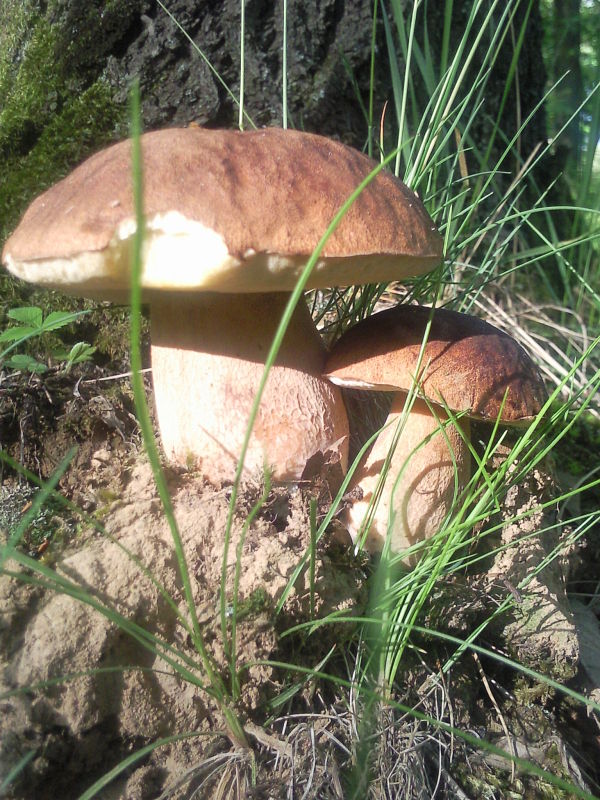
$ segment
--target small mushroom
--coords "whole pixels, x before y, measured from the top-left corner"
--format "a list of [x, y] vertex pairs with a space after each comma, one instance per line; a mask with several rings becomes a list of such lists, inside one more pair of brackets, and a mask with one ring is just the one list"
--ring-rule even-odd
[[[212, 482], [233, 478], [252, 405], [262, 375], [265, 359], [286, 303], [308, 259], [340, 207], [377, 164], [338, 142], [310, 134], [274, 129], [245, 132], [193, 128], [155, 131], [142, 136], [145, 228], [141, 285], [151, 309], [152, 360], [155, 401], [163, 446], [170, 460], [197, 468]], [[129, 301], [131, 240], [136, 228], [131, 176], [131, 145], [125, 140], [98, 153], [33, 202], [3, 249], [2, 262], [19, 278], [90, 298]], [[345, 468], [348, 434], [346, 413], [338, 389], [322, 377], [325, 349], [304, 303], [297, 307], [263, 396], [246, 460], [247, 471], [271, 467], [276, 480], [299, 480], [308, 459], [318, 452], [334, 451]], [[396, 279], [432, 270], [441, 261], [441, 238], [418, 198], [390, 173], [381, 171], [363, 191], [326, 244], [307, 288]]]
[[[391, 551], [399, 553], [436, 533], [470, 476], [470, 418], [499, 420], [506, 425], [527, 425], [540, 410], [546, 399], [545, 388], [536, 367], [520, 345], [508, 335], [480, 319], [449, 310], [402, 305], [373, 315], [347, 331], [334, 346], [326, 364], [325, 375], [340, 387], [395, 392], [386, 425], [357, 468], [351, 485], [359, 497], [348, 510], [346, 522], [353, 540], [357, 541], [367, 523], [366, 517], [403, 414], [408, 392], [414, 382], [417, 396], [405, 418], [365, 541], [365, 547], [372, 552], [380, 551], [388, 534], [392, 512]], [[419, 372], [419, 355], [429, 319], [432, 320]], [[445, 408], [461, 415], [456, 424], [443, 424], [448, 418]]]

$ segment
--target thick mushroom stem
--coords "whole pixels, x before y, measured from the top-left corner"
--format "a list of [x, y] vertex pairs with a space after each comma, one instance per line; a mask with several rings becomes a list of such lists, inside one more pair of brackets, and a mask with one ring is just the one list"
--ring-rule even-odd
[[[264, 363], [289, 296], [283, 293], [237, 295], [213, 293], [163, 293], [151, 296], [152, 367], [156, 409], [163, 447], [168, 458], [181, 465], [198, 469], [211, 482], [231, 480], [235, 474], [252, 407], [264, 369]], [[347, 417], [339, 389], [321, 377], [325, 355], [324, 347], [305, 304], [301, 300], [295, 311], [268, 379], [256, 419], [245, 462], [246, 473], [258, 474], [267, 466], [277, 482], [299, 480], [309, 458], [319, 452], [333, 451], [339, 455], [344, 471], [347, 463], [348, 433]]]
[[[392, 552], [399, 553], [436, 533], [452, 506], [457, 488], [459, 492], [466, 485], [470, 472], [470, 453], [465, 440], [470, 436], [470, 422], [465, 417], [460, 420], [461, 433], [453, 424], [446, 424], [443, 431], [425, 401], [416, 399], [406, 419], [395, 447], [365, 539], [365, 548], [374, 553], [382, 550], [390, 525], [390, 516], [393, 509], [393, 523], [390, 543]], [[385, 427], [356, 470], [352, 485], [361, 489], [363, 495], [346, 512], [345, 522], [354, 541], [361, 537], [367, 522], [367, 516], [387, 457], [393, 445], [406, 400], [405, 393], [396, 393]], [[436, 412], [440, 420], [446, 420], [447, 416], [442, 408], [437, 407]]]

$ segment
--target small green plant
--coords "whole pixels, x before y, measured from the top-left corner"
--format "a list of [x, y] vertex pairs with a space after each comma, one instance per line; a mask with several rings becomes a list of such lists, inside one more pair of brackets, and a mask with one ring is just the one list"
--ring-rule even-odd
[[[10, 309], [7, 313], [8, 318], [18, 323], [0, 332], [0, 344], [10, 343], [4, 350], [0, 351], [0, 366], [4, 365], [12, 369], [39, 374], [46, 372], [49, 366], [28, 353], [14, 353], [12, 352], [29, 340], [63, 328], [88, 312], [84, 311], [74, 312], [65, 312], [57, 311], [51, 312], [44, 318], [42, 309], [36, 306], [28, 306]], [[91, 360], [96, 348], [85, 342], [77, 342], [70, 349], [58, 348], [50, 348], [49, 356], [63, 364], [63, 370], [68, 373], [74, 365]]]

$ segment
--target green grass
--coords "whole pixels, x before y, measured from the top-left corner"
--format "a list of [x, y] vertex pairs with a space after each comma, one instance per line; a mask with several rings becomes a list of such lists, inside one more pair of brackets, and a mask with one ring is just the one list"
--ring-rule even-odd
[[[453, 724], [450, 716], [430, 714], [401, 701], [404, 677], [424, 636], [439, 642], [443, 656], [435, 674], [440, 681], [463, 668], [473, 652], [508, 672], [544, 684], [562, 696], [600, 711], [599, 707], [547, 674], [483, 646], [480, 642], [496, 622], [519, 604], [508, 587], [498, 608], [462, 638], [423, 624], [433, 613], [438, 587], [478, 570], [491, 553], [475, 548], [475, 529], [480, 542], [493, 542], [501, 526], [519, 519], [497, 521], [496, 514], [508, 492], [566, 441], [589, 415], [598, 422], [600, 379], [600, 216], [597, 211], [597, 177], [590, 153], [582, 161], [578, 193], [573, 203], [549, 204], [547, 187], [537, 187], [537, 196], [531, 201], [534, 167], [551, 145], [542, 145], [529, 159], [519, 154], [518, 142], [529, 120], [508, 138], [493, 119], [490, 140], [483, 151], [470, 135], [482, 113], [489, 71], [502, 43], [513, 33], [515, 50], [502, 102], [517, 74], [517, 59], [524, 32], [513, 28], [516, 3], [475, 2], [458, 46], [450, 50], [449, 35], [452, 3], [448, 0], [439, 63], [427, 43], [415, 35], [421, 23], [422, 5], [417, 3], [407, 16], [398, 0], [374, 4], [374, 18], [383, 20], [388, 53], [373, 53], [373, 62], [385, 57], [394, 89], [387, 114], [393, 120], [383, 141], [377, 139], [373, 95], [363, 104], [369, 151], [381, 159], [378, 169], [391, 168], [424, 198], [445, 239], [447, 257], [442, 269], [407, 284], [405, 300], [442, 305], [464, 311], [489, 314], [535, 352], [549, 387], [550, 399], [536, 420], [512, 442], [509, 455], [498, 468], [489, 464], [507, 438], [499, 426], [492, 426], [482, 449], [470, 445], [475, 467], [467, 488], [457, 492], [455, 505], [411, 572], [403, 568], [397, 556], [386, 551], [369, 579], [370, 600], [364, 617], [342, 614], [314, 618], [315, 553], [339, 507], [352, 476], [351, 470], [323, 519], [311, 518], [311, 544], [275, 609], [280, 614], [302, 569], [310, 573], [311, 618], [286, 636], [324, 637], [333, 625], [348, 627], [347, 675], [330, 653], [312, 666], [295, 661], [275, 665], [290, 676], [285, 691], [270, 704], [279, 714], [311, 682], [326, 686], [351, 707], [358, 734], [344, 779], [348, 797], [365, 797], [377, 781], [371, 753], [384, 741], [379, 726], [386, 712], [418, 721], [431, 736], [445, 742], [456, 736], [475, 750], [491, 752], [550, 784], [559, 796], [593, 796], [562, 774], [553, 774]], [[309, 261], [291, 297], [267, 358], [231, 495], [229, 520], [224, 540], [220, 601], [221, 633], [227, 664], [217, 665], [210, 659], [195, 611], [189, 573], [166, 482], [162, 474], [140, 376], [140, 285], [134, 278], [132, 292], [131, 356], [137, 412], [164, 510], [170, 526], [188, 614], [184, 620], [172, 598], [165, 596], [194, 645], [194, 658], [130, 620], [76, 584], [19, 551], [18, 544], [29, 522], [52, 494], [68, 462], [41, 489], [30, 512], [2, 549], [3, 574], [73, 596], [96, 609], [215, 701], [224, 714], [231, 743], [244, 749], [250, 745], [236, 702], [241, 692], [240, 677], [249, 666], [240, 662], [236, 630], [243, 609], [237, 594], [241, 564], [241, 545], [237, 548], [234, 600], [227, 596], [225, 576], [245, 453], [264, 386], [293, 313], [324, 244], [363, 186], [340, 209]], [[387, 286], [331, 292], [316, 316], [328, 314], [327, 334], [330, 339], [371, 312]], [[586, 472], [582, 483], [523, 513], [523, 517], [556, 504], [560, 509], [600, 485], [599, 475]], [[137, 759], [168, 742], [165, 738], [135, 752], [82, 795], [90, 798]], [[596, 508], [571, 520], [573, 541], [600, 525], [600, 512]], [[568, 238], [560, 239], [553, 221], [558, 211], [568, 213], [571, 224]], [[247, 518], [246, 531], [268, 496], [269, 481]], [[515, 591], [523, 593], [544, 564], [538, 564]], [[138, 153], [135, 171], [138, 199], [144, 171]], [[32, 756], [27, 754], [4, 781], [17, 777]], [[139, 274], [141, 240], [137, 237], [134, 275]], [[246, 125], [242, 95], [239, 101], [239, 126]], [[477, 74], [467, 72], [477, 53], [480, 58]], [[518, 168], [509, 181], [503, 172], [514, 162]], [[501, 156], [491, 164], [491, 156], [499, 142]], [[140, 112], [135, 105], [131, 117], [137, 126]], [[588, 102], [597, 110], [599, 91]], [[465, 174], [465, 154], [473, 172]], [[493, 10], [501, 21], [491, 24]]]

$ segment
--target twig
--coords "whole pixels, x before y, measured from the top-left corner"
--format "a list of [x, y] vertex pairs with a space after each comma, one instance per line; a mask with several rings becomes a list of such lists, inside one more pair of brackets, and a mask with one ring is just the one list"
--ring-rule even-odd
[[[97, 378], [87, 379], [81, 382], [84, 384], [87, 384], [108, 381], [129, 377], [133, 376], [134, 373], [130, 371], [125, 373]], [[153, 368], [145, 368], [140, 370], [138, 374], [142, 374], [151, 372]]]
[[[481, 663], [477, 653], [473, 652], [472, 654], [477, 666], [486, 691], [496, 711], [510, 748], [511, 755], [516, 758], [517, 754], [513, 739], [509, 732], [506, 722], [503, 716], [481, 665]], [[514, 782], [515, 776], [515, 762], [511, 760], [511, 782]]]

